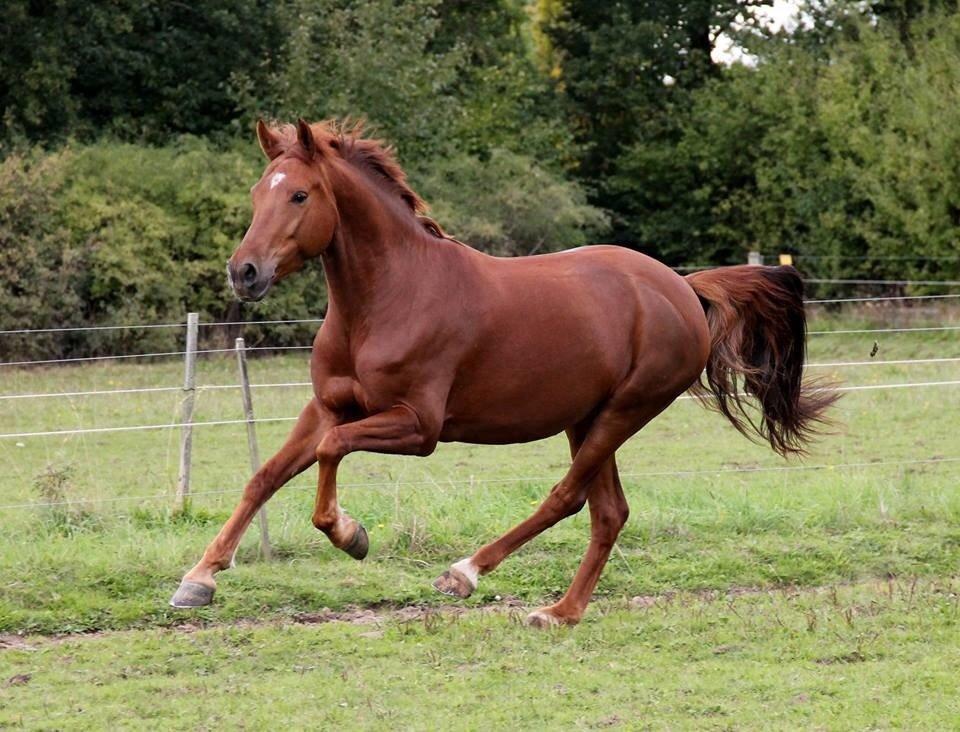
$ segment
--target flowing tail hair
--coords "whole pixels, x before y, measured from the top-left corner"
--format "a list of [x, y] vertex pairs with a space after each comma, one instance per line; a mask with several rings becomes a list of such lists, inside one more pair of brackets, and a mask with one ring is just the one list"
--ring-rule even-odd
[[[828, 423], [824, 412], [839, 398], [836, 392], [820, 383], [804, 383], [802, 378], [806, 347], [806, 322], [803, 300], [803, 282], [797, 270], [789, 266], [740, 265], [697, 272], [685, 277], [700, 299], [707, 318], [711, 339], [711, 349], [704, 376], [692, 389], [701, 402], [723, 414], [743, 434], [753, 440], [754, 433], [767, 441], [781, 455], [804, 454], [807, 443], [818, 434], [820, 426]], [[754, 396], [760, 404], [759, 422], [745, 400], [746, 395]]]

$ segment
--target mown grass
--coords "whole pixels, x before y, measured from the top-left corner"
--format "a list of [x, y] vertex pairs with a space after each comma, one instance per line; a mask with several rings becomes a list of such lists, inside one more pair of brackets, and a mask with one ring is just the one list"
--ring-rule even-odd
[[953, 729], [960, 714], [960, 700], [955, 693], [960, 617], [956, 582], [901, 582], [889, 581], [803, 592], [794, 590], [752, 594], [681, 594], [626, 603], [604, 600], [580, 627], [533, 634], [508, 613], [473, 613], [458, 617], [436, 613], [414, 618], [312, 625], [289, 623], [244, 624], [189, 631], [156, 629], [63, 639], [24, 638], [0, 654], [0, 710], [0, 727], [39, 729], [306, 729], [702, 729]]
[[[949, 576], [960, 566], [960, 492], [956, 488], [957, 463], [899, 463], [903, 461], [959, 457], [954, 386], [848, 393], [836, 409], [837, 433], [821, 440], [805, 463], [787, 463], [733, 431], [721, 418], [689, 400], [679, 402], [620, 450], [619, 460], [633, 514], [597, 592], [604, 597], [736, 586], [819, 585], [879, 576]], [[171, 510], [177, 467], [177, 431], [117, 433], [0, 440], [2, 504], [32, 503], [55, 497], [104, 501], [60, 507], [2, 509], [4, 529], [0, 536], [0, 631], [54, 632], [168, 625], [181, 619], [165, 603], [183, 570], [191, 566], [230, 511], [249, 472], [243, 427], [197, 427], [194, 448], [194, 499], [190, 513], [176, 516]], [[342, 503], [370, 529], [371, 557], [359, 565], [332, 548], [309, 524], [314, 471], [298, 478], [270, 504], [271, 531], [279, 559], [268, 565], [257, 561], [255, 531], [244, 540], [237, 569], [223, 574], [215, 606], [197, 613], [210, 621], [292, 614], [322, 607], [391, 603], [446, 603], [428, 584], [444, 567], [528, 515], [569, 463], [563, 437], [532, 444], [503, 447], [443, 445], [428, 459], [358, 454], [347, 459], [341, 471]], [[0, 401], [0, 432], [167, 422], [178, 415], [178, 393]], [[563, 593], [585, 548], [589, 522], [583, 514], [550, 530], [484, 580], [474, 603], [509, 594], [534, 604]], [[87, 366], [3, 372], [3, 393], [46, 392], [179, 383], [180, 363], [102, 363]], [[880, 340], [878, 359], [960, 356], [960, 337], [949, 332], [811, 337], [811, 362], [869, 360], [874, 340]], [[958, 363], [847, 368], [831, 374], [853, 384], [948, 380], [960, 373]], [[251, 367], [254, 383], [306, 380], [306, 354], [254, 360]], [[294, 416], [310, 391], [306, 388], [258, 389], [254, 398], [258, 416]], [[243, 415], [236, 390], [201, 391], [197, 420], [236, 419]], [[204, 385], [236, 382], [233, 358], [204, 359], [198, 380]], [[264, 455], [279, 446], [290, 424], [269, 422], [258, 427]], [[813, 330], [871, 324], [869, 319], [814, 321]], [[877, 463], [868, 467], [798, 470], [795, 466]], [[924, 323], [957, 322], [953, 313], [941, 310]], [[778, 469], [767, 472], [724, 472], [753, 467]]]
[[[189, 512], [172, 512], [179, 435], [173, 430], [0, 440], [0, 632], [27, 635], [0, 637], [0, 728], [57, 729], [333, 727], [424, 729], [547, 728], [944, 728], [956, 724], [955, 670], [960, 659], [956, 575], [960, 562], [960, 462], [908, 462], [960, 457], [955, 386], [848, 393], [835, 410], [838, 424], [805, 461], [785, 463], [688, 399], [679, 402], [620, 450], [619, 460], [632, 512], [583, 625], [541, 635], [519, 625], [523, 607], [544, 603], [564, 592], [586, 546], [589, 520], [581, 514], [545, 533], [484, 580], [467, 607], [510, 604], [508, 613], [444, 614], [451, 599], [436, 595], [428, 584], [441, 570], [527, 515], [569, 464], [565, 439], [505, 447], [443, 445], [428, 459], [353, 454], [341, 468], [341, 501], [371, 532], [372, 554], [359, 564], [334, 549], [310, 525], [314, 471], [294, 480], [269, 506], [276, 561], [259, 561], [255, 531], [245, 538], [235, 569], [222, 574], [214, 606], [185, 614], [167, 608], [169, 594], [229, 513], [249, 472], [243, 426], [196, 428], [194, 452], [194, 498]], [[45, 400], [0, 400], [0, 433], [176, 421], [179, 395], [173, 393]], [[174, 362], [0, 371], [3, 394], [179, 384], [181, 364]], [[880, 359], [960, 356], [960, 336], [950, 332], [811, 336], [811, 362], [868, 360], [877, 339]], [[816, 370], [852, 385], [957, 380], [960, 363]], [[306, 357], [303, 353], [252, 361], [254, 383], [306, 380]], [[309, 392], [308, 388], [256, 389], [257, 416], [294, 416]], [[240, 419], [238, 391], [201, 391], [196, 420]], [[902, 321], [898, 310], [876, 319], [820, 319], [812, 328], [958, 322], [948, 310]], [[375, 624], [301, 624], [302, 615], [351, 607], [375, 608], [386, 617]], [[198, 380], [205, 385], [236, 382], [233, 358], [203, 359]], [[290, 424], [265, 422], [258, 429], [264, 456], [279, 446]], [[428, 610], [413, 621], [394, 617], [388, 608], [414, 605]], [[26, 508], [12, 505], [86, 500], [91, 502]], [[28, 635], [91, 632], [103, 634], [54, 638]], [[782, 588], [743, 594], [737, 588]]]

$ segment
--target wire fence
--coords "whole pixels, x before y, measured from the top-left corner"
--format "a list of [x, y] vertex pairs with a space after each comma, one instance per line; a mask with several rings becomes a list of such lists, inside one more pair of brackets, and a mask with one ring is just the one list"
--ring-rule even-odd
[[[619, 473], [620, 479], [665, 478], [678, 478], [735, 474], [780, 473], [863, 469], [928, 465], [953, 464], [960, 462], [960, 456], [818, 464], [811, 465], [723, 467], [691, 470], [623, 472]], [[338, 483], [338, 489], [414, 488], [435, 486], [450, 482], [462, 482], [471, 485], [499, 485], [517, 483], [543, 483], [556, 480], [557, 475], [530, 475], [506, 477], [477, 479], [473, 477], [460, 481], [453, 475], [441, 480], [434, 478], [411, 481], [398, 480], [394, 481], [351, 482]], [[119, 496], [0, 504], [0, 510], [35, 509], [74, 505], [84, 505], [156, 500], [171, 500], [171, 492], [154, 492], [156, 493]], [[237, 495], [243, 489], [236, 487], [193, 492], [191, 496]], [[314, 485], [288, 485], [287, 490], [316, 490]]]
[[832, 335], [895, 333], [928, 332], [945, 331], [956, 331], [960, 330], [960, 325], [949, 325], [945, 326], [904, 327], [882, 328], [842, 329], [836, 329], [816, 331], [808, 331], [807, 335], [813, 336]]
[[[195, 420], [191, 417], [187, 425], [183, 420], [157, 423], [0, 432], [0, 440], [181, 429], [186, 426], [199, 428], [249, 424], [247, 419]], [[626, 473], [622, 477], [678, 476], [776, 471], [783, 472], [814, 470], [865, 468], [887, 465], [911, 465], [952, 463], [960, 460], [959, 456], [805, 466], [785, 466]], [[28, 367], [101, 361], [166, 358], [235, 352], [230, 348], [184, 350], [1, 362], [0, 367]], [[52, 392], [0, 393], [0, 401], [171, 393], [184, 392], [183, 386], [146, 386]], [[808, 369], [841, 369], [871, 367], [898, 367], [911, 368], [924, 365], [942, 365], [960, 362], [960, 356], [943, 356], [877, 360], [826, 361], [806, 364]], [[0, 335], [20, 335], [117, 330], [186, 328], [186, 322], [179, 322], [4, 330]], [[900, 334], [960, 331], [960, 325], [943, 325], [815, 330], [809, 332], [809, 336], [844, 336], [866, 334]], [[849, 384], [828, 389], [840, 392], [861, 392], [883, 390], [944, 388], [960, 385], [960, 379]], [[805, 301], [811, 305], [829, 305], [849, 303], [897, 303], [953, 300], [960, 297], [960, 293], [948, 294], [837, 298]], [[106, 503], [170, 499], [171, 492], [45, 502], [0, 504], [0, 509], [31, 508], [79, 503]], [[324, 318], [281, 320], [209, 322], [197, 323], [198, 327], [280, 325], [288, 324], [322, 323]], [[853, 284], [914, 285], [937, 284], [948, 286], [960, 285], [960, 281], [854, 280], [829, 280], [811, 279], [810, 282], [847, 282]], [[313, 386], [309, 380], [250, 384], [255, 389], [307, 388]], [[278, 346], [263, 345], [245, 348], [249, 351], [277, 353], [311, 350], [311, 345]], [[236, 383], [199, 385], [195, 391], [237, 390], [242, 386]], [[260, 424], [294, 422], [295, 416], [258, 417], [253, 422]], [[471, 482], [513, 482], [546, 480], [546, 476], [529, 476], [522, 478], [492, 479]], [[238, 492], [237, 488], [193, 492], [190, 497]], [[347, 484], [343, 488], [354, 488], [385, 484], [367, 483]], [[390, 482], [391, 486], [412, 486], [424, 483]], [[689, 394], [679, 399], [693, 399]]]
[[[835, 261], [908, 261], [912, 262], [923, 261], [939, 261], [960, 262], [960, 255], [944, 256], [918, 255], [811, 255], [799, 253], [790, 255], [798, 259], [820, 261], [824, 260]], [[767, 260], [773, 261], [780, 257], [780, 252], [774, 253], [764, 253], [763, 257]]]
[[[139, 387], [96, 390], [58, 392], [43, 392], [8, 394], [0, 394], [0, 401], [26, 399], [63, 398], [73, 398], [80, 397], [183, 392], [183, 387]], [[907, 359], [825, 362], [813, 362], [805, 365], [806, 369], [888, 366], [905, 366], [939, 364], [960, 362], [960, 356], [956, 357], [942, 357]], [[312, 382], [306, 381], [251, 384], [251, 388], [258, 389], [312, 387]], [[195, 387], [197, 391], [237, 390], [242, 386], [238, 384], [208, 384]]]
[[[181, 357], [188, 353], [184, 349], [174, 351], [150, 352], [127, 354], [110, 354], [95, 356], [59, 358], [0, 362], [0, 367], [22, 367], [104, 361]], [[941, 326], [921, 326], [851, 329], [834, 329], [814, 331], [808, 331], [807, 335], [813, 336], [863, 334], [902, 333], [948, 331], [960, 331], [960, 325], [943, 325]], [[310, 351], [313, 344], [286, 346], [259, 346], [247, 347], [246, 351], [268, 352]], [[200, 355], [233, 353], [233, 348], [209, 348], [207, 349], [197, 349], [191, 352]]]
[[821, 299], [808, 299], [804, 301], [805, 304], [810, 305], [857, 303], [894, 302], [901, 304], [906, 301], [917, 301], [944, 300], [960, 298], [960, 293], [952, 294], [916, 295], [890, 296], [864, 297]]
[[900, 280], [878, 279], [838, 278], [808, 278], [803, 279], [805, 283], [818, 284], [860, 285], [873, 286], [901, 287], [918, 286], [934, 286], [955, 287], [960, 286], [960, 280]]
[[[19, 335], [84, 332], [186, 328], [186, 321], [160, 323], [138, 323], [57, 327], [53, 328], [29, 328], [0, 330], [0, 335]], [[945, 294], [904, 295], [886, 296], [819, 299], [806, 299], [805, 304], [832, 304], [874, 302], [895, 302], [931, 300], [943, 300], [960, 298], [960, 293]], [[954, 280], [872, 280], [807, 278], [804, 282], [813, 283], [854, 284], [900, 286], [960, 286], [960, 281]], [[313, 323], [322, 324], [325, 318], [316, 318], [262, 320], [258, 321], [216, 321], [198, 322], [200, 328], [224, 327], [242, 327], [303, 324]], [[695, 270], [712, 268], [718, 265], [692, 265], [673, 268], [677, 270]], [[152, 355], [183, 355], [173, 352], [168, 354], [140, 354], [144, 357]], [[132, 358], [138, 355], [128, 355]]]
[[[6, 362], [0, 362], [0, 366], [30, 366], [82, 362], [113, 360], [142, 359], [178, 356], [185, 356], [188, 352], [183, 350], [159, 352], [92, 356]], [[308, 350], [312, 349], [312, 345], [298, 345], [294, 346], [267, 346], [247, 347], [247, 351], [283, 351]], [[231, 353], [235, 350], [231, 348], [214, 348], [212, 349], [196, 349], [191, 352], [198, 355]]]
[[[169, 423], [114, 426], [19, 432], [0, 433], [0, 440], [60, 436], [143, 431], [180, 428], [184, 425], [181, 421]], [[834, 387], [826, 387], [818, 391], [839, 392], [837, 393], [896, 389], [937, 387], [960, 385], [960, 380], [939, 380], [934, 381], [879, 384], [849, 385]], [[191, 421], [190, 427], [203, 427], [247, 424], [248, 420], [244, 419]], [[294, 422], [298, 417], [293, 416], [263, 417], [252, 419], [254, 423]], [[311, 386], [310, 382], [300, 382], [283, 385], [286, 386]], [[681, 395], [676, 399], [681, 400], [700, 398], [690, 395]], [[741, 393], [740, 396], [749, 397], [749, 394]], [[703, 397], [709, 399], [710, 395]], [[229, 388], [241, 388], [238, 386]]]
[[[0, 394], [0, 400], [56, 398], [68, 398], [90, 396], [103, 396], [144, 393], [171, 392], [182, 392], [184, 387], [139, 387], [137, 388], [126, 388], [64, 392], [50, 392], [14, 394]], [[312, 382], [283, 382], [276, 383], [251, 384], [250, 387], [256, 389], [312, 386]], [[195, 387], [196, 391], [236, 390], [242, 388], [240, 384], [210, 384]]]
[[[85, 326], [68, 326], [53, 328], [19, 329], [0, 330], [0, 335], [14, 335], [98, 331], [132, 330], [139, 329], [156, 329], [187, 328], [187, 322], [180, 322], [141, 324], [128, 324]], [[267, 320], [257, 321], [219, 321], [199, 322], [198, 327], [255, 326], [289, 324], [322, 323], [324, 318], [310, 318], [306, 319]]]

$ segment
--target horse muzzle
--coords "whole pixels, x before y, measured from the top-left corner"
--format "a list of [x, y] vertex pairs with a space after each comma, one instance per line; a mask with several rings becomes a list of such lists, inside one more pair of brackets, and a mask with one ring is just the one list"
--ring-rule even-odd
[[236, 262], [230, 260], [227, 265], [228, 282], [237, 298], [242, 301], [257, 301], [262, 300], [273, 285], [275, 266], [260, 266], [251, 260]]

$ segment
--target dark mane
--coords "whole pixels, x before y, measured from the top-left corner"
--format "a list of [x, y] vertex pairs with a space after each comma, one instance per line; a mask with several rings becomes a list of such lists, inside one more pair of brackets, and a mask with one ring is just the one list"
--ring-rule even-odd
[[[437, 238], [450, 238], [434, 220], [425, 215], [429, 205], [410, 187], [405, 173], [397, 161], [394, 148], [379, 139], [366, 137], [364, 121], [345, 121], [327, 120], [309, 125], [314, 137], [320, 146], [337, 150], [341, 158], [354, 165], [372, 172], [377, 178], [385, 182], [403, 201], [426, 231]], [[287, 151], [297, 150], [296, 126], [284, 125], [277, 129], [288, 140]]]

